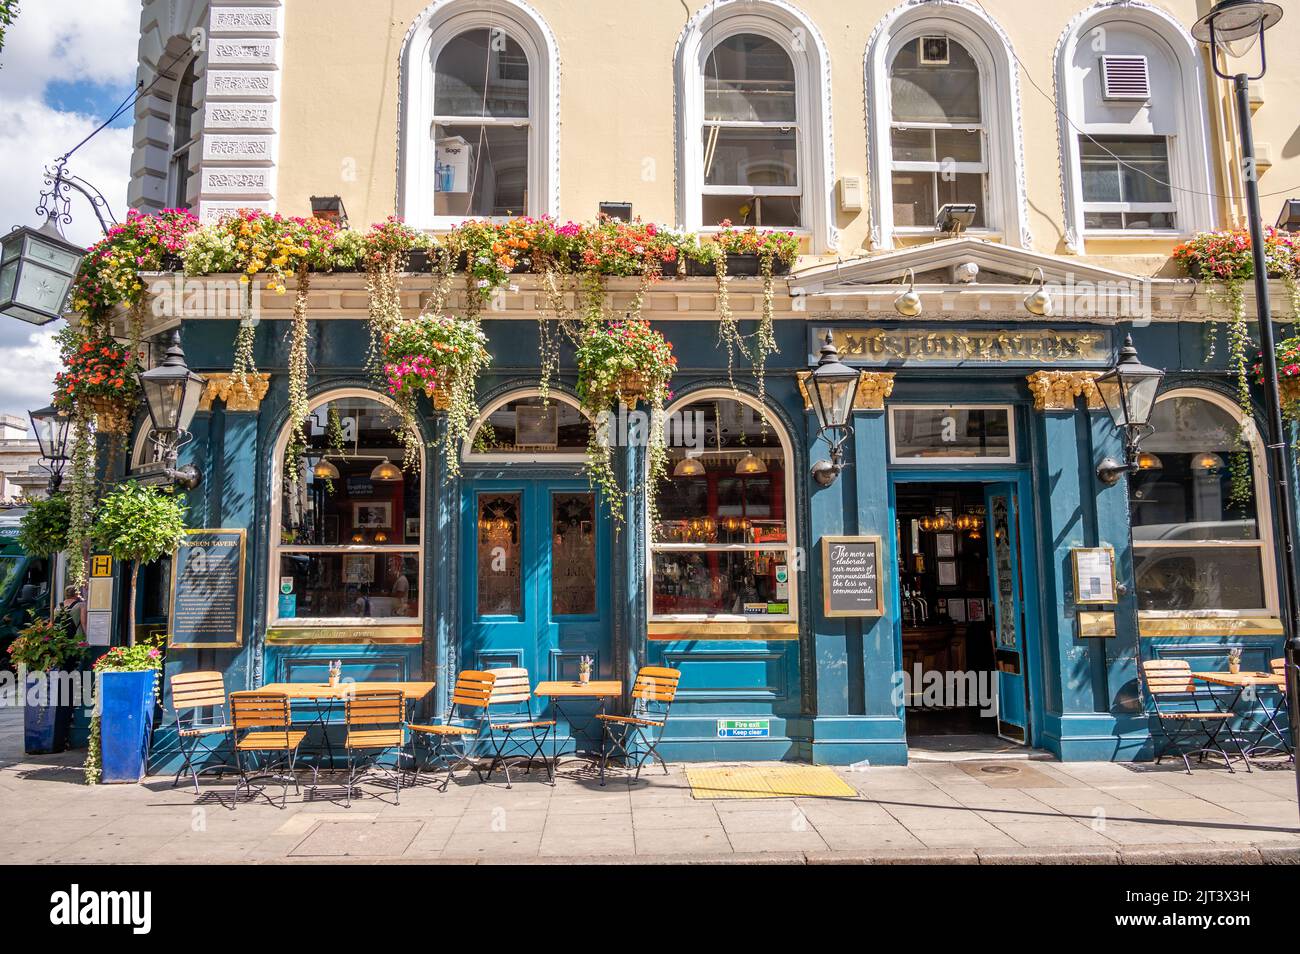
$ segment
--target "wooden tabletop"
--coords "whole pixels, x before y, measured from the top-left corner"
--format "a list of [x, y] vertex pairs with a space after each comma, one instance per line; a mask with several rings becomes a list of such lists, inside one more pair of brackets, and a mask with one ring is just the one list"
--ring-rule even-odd
[[569, 681], [548, 681], [540, 682], [534, 691], [538, 697], [572, 698], [597, 698], [620, 697], [623, 692], [622, 682], [617, 680], [593, 680], [586, 684]]
[[1237, 688], [1249, 686], [1285, 686], [1285, 677], [1267, 672], [1192, 672], [1193, 678], [1209, 683]]
[[408, 700], [419, 700], [430, 694], [435, 686], [435, 682], [409, 681], [388, 682], [382, 681], [358, 681], [354, 682], [341, 682], [333, 687], [323, 683], [294, 683], [284, 682], [267, 684], [258, 689], [231, 693], [232, 696], [264, 693], [283, 694], [292, 699], [307, 700], [342, 699], [361, 691], [401, 690]]

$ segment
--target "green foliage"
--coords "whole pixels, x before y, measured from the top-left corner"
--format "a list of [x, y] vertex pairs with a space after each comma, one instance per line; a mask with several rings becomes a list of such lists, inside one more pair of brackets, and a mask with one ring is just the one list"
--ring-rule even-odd
[[141, 486], [132, 480], [119, 485], [101, 500], [92, 534], [93, 542], [119, 560], [150, 564], [175, 549], [185, 529], [184, 517], [187, 509], [186, 504], [169, 490]]
[[5, 28], [13, 23], [19, 11], [18, 0], [0, 0], [0, 50], [3, 50], [5, 39]]
[[44, 672], [69, 669], [79, 661], [89, 644], [75, 635], [75, 627], [64, 626], [57, 622], [46, 619], [33, 612], [31, 624], [19, 631], [16, 639], [9, 645], [8, 652], [13, 663], [34, 672]]
[[57, 493], [47, 498], [29, 502], [25, 513], [21, 521], [17, 541], [22, 548], [30, 554], [52, 554], [61, 552], [67, 548], [71, 510], [70, 498], [65, 494]]

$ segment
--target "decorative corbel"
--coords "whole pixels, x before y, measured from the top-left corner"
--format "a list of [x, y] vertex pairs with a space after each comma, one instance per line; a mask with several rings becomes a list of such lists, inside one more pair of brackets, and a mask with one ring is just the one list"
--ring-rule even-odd
[[242, 386], [232, 373], [214, 373], [210, 372], [205, 374], [206, 382], [205, 388], [200, 400], [199, 410], [210, 411], [214, 400], [218, 399], [224, 402], [227, 411], [236, 412], [257, 412], [269, 389], [270, 373], [251, 374], [246, 376], [247, 387]]
[[1090, 410], [1102, 409], [1103, 405], [1094, 381], [1102, 372], [1075, 370], [1044, 370], [1031, 373], [1026, 379], [1034, 401], [1035, 411], [1073, 411], [1077, 398], [1084, 397]]
[[[895, 372], [861, 370], [859, 374], [859, 384], [854, 403], [854, 410], [883, 410], [885, 399], [891, 396], [894, 386]], [[812, 411], [813, 407], [807, 388], [807, 381], [812, 373], [811, 371], [799, 371], [796, 376], [805, 411]]]

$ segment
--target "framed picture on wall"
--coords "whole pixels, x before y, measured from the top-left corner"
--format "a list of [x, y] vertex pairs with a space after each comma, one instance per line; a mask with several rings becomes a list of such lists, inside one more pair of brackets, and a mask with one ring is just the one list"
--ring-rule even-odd
[[983, 622], [985, 618], [984, 600], [977, 598], [967, 600], [967, 618], [973, 622]]
[[940, 533], [935, 536], [936, 552], [936, 558], [951, 558], [955, 556], [955, 538], [953, 534], [949, 533]]
[[420, 522], [418, 517], [407, 517], [405, 520], [405, 527], [404, 531], [406, 537], [418, 537], [420, 532]]
[[938, 583], [941, 586], [949, 587], [957, 585], [957, 573], [955, 560], [941, 560], [937, 561]]
[[392, 502], [353, 502], [353, 526], [358, 529], [391, 529], [392, 519]]

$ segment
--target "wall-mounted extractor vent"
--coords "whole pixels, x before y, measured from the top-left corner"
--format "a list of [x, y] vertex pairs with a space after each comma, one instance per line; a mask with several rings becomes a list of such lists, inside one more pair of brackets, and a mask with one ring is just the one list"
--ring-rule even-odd
[[1150, 80], [1147, 57], [1138, 55], [1107, 55], [1101, 57], [1101, 73], [1104, 99], [1122, 101], [1148, 101], [1151, 95]]
[[949, 42], [947, 36], [922, 36], [919, 43], [920, 47], [920, 64], [930, 66], [944, 66], [949, 65]]

